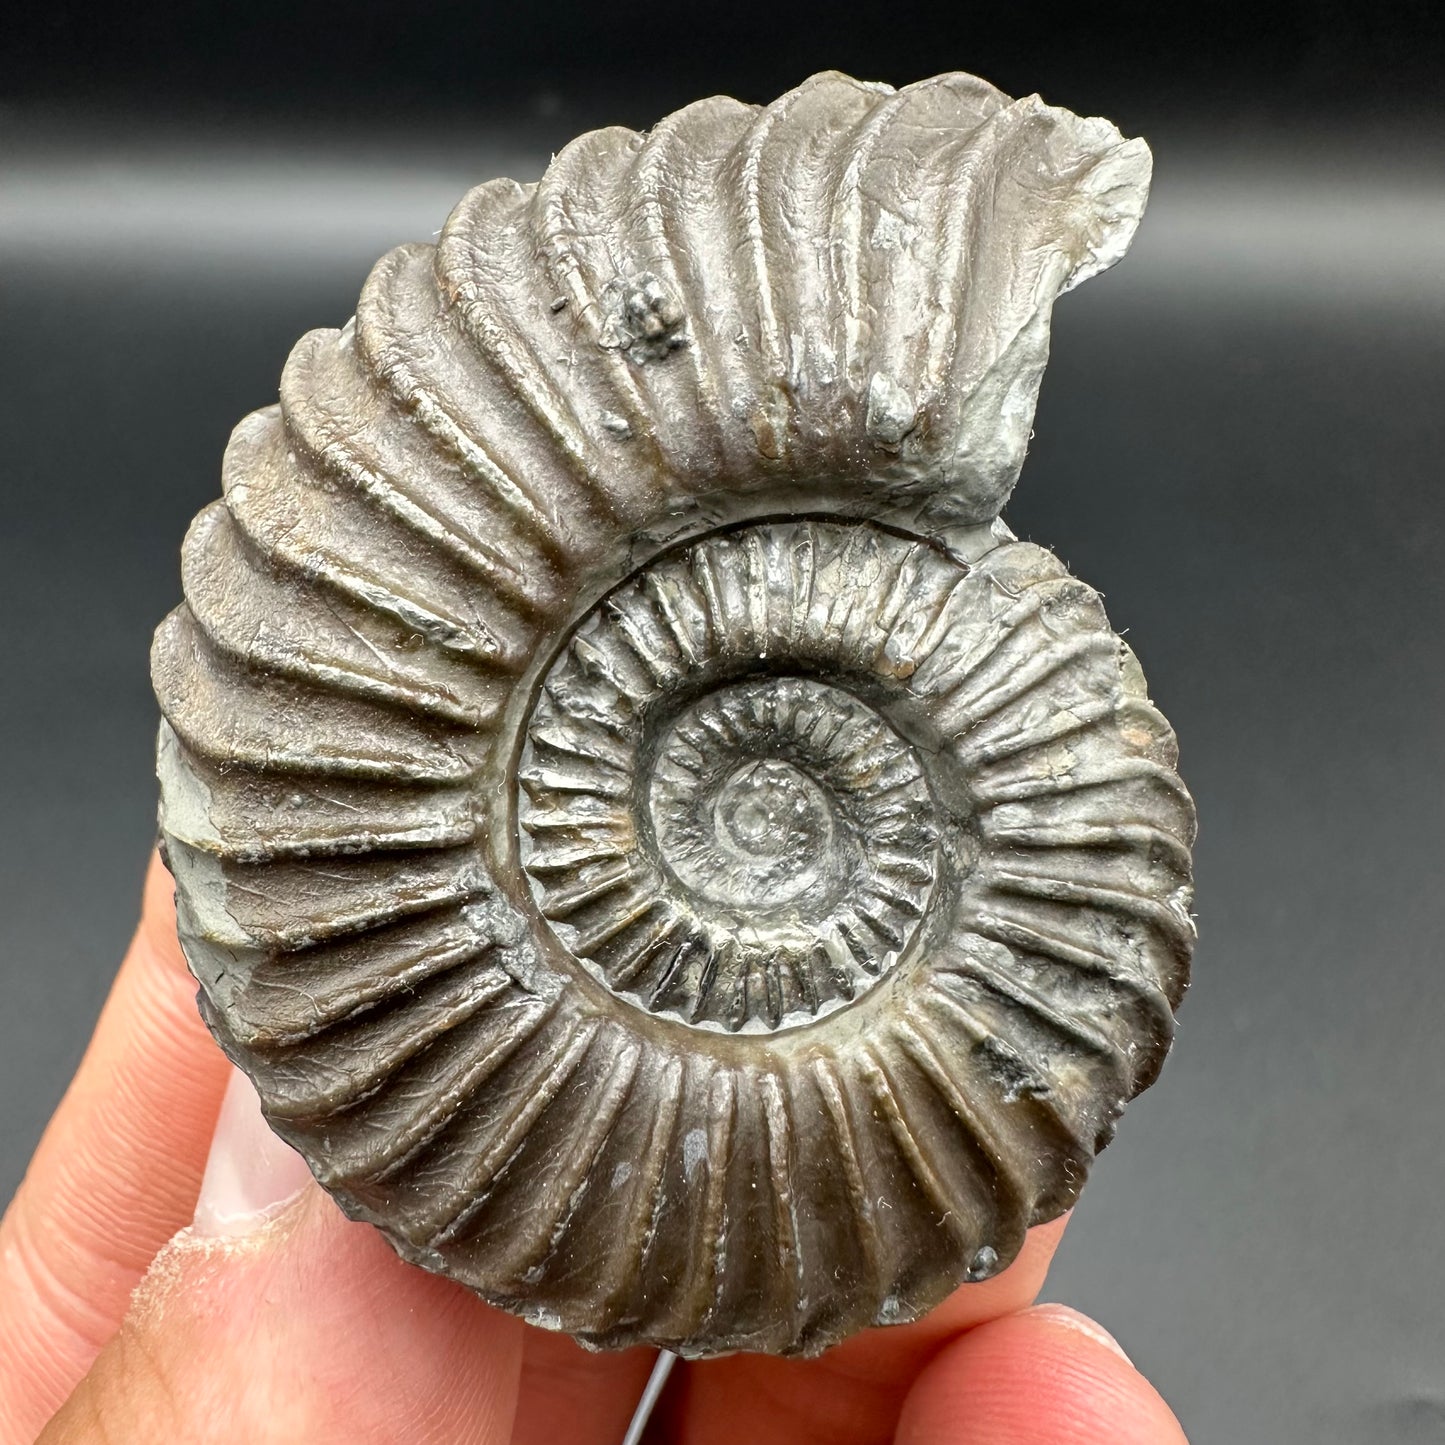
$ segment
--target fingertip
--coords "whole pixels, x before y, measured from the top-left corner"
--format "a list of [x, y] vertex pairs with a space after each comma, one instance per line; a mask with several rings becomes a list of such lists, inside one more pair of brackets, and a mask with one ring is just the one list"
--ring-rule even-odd
[[1187, 1445], [1186, 1437], [1172, 1411], [1152, 1385], [1129, 1362], [1111, 1336], [1086, 1316], [1055, 1306], [1043, 1306], [985, 1324], [953, 1341], [923, 1370], [904, 1404], [895, 1445]]
[[1081, 1312], [1063, 1304], [1050, 1303], [1036, 1306], [1026, 1312], [1035, 1322], [1041, 1321], [1072, 1329], [1108, 1349], [1129, 1364], [1133, 1363], [1118, 1341], [1104, 1327]]

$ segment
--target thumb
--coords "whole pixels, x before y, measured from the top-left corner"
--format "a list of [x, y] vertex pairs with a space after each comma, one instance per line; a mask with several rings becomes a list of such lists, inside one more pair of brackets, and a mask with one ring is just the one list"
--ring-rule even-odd
[[496, 1445], [509, 1439], [517, 1392], [523, 1327], [456, 1286], [404, 1264], [369, 1226], [349, 1222], [311, 1180], [302, 1160], [268, 1130], [250, 1082], [237, 1070], [228, 1084], [192, 1226], [164, 1247], [133, 1296], [129, 1314], [77, 1389], [41, 1435], [39, 1445], [97, 1445], [118, 1440], [183, 1440], [201, 1445], [333, 1445], [405, 1441], [423, 1445]]

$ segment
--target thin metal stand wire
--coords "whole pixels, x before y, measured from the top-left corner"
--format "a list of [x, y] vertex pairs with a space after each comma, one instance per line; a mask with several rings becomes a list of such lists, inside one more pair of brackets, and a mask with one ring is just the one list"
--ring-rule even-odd
[[663, 1350], [658, 1355], [623, 1441], [621, 1445], [640, 1445], [645, 1429], [670, 1375], [679, 1358], [671, 1351]]

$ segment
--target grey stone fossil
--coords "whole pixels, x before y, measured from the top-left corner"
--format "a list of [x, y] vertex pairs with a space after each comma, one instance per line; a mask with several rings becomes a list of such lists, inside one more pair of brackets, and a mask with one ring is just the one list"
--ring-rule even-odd
[[647, 1342], [698, 1356], [740, 1349], [812, 1354], [863, 1326], [908, 1320], [1015, 1258], [1028, 1228], [1069, 1208], [1123, 1108], [1160, 1069], [1190, 965], [1192, 803], [1175, 771], [1175, 740], [1094, 592], [998, 520], [1027, 447], [1055, 297], [1121, 257], [1145, 206], [1151, 157], [1111, 127], [951, 74], [897, 91], [824, 73], [765, 108], [714, 97], [671, 115], [645, 136], [614, 128], [580, 137], [534, 186], [494, 180], [465, 196], [434, 245], [403, 245], [376, 265], [349, 324], [303, 337], [285, 367], [279, 402], [238, 425], [224, 460], [224, 496], [195, 520], [183, 552], [185, 600], [155, 637], [162, 828], [184, 944], [209, 1028], [256, 1083], [269, 1118], [351, 1216], [375, 1223], [401, 1254], [540, 1324], [604, 1348]]

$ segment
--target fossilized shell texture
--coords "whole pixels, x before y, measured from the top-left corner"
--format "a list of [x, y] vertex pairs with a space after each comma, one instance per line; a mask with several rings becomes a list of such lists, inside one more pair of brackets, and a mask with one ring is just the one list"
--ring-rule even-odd
[[351, 324], [304, 337], [284, 370], [280, 403], [241, 422], [224, 461], [224, 498], [198, 516], [184, 549], [185, 599], [155, 640], [163, 827], [185, 945], [210, 1028], [257, 1084], [268, 1116], [350, 1214], [377, 1224], [402, 1254], [533, 1320], [605, 1347], [646, 1341], [698, 1355], [737, 1349], [810, 1353], [865, 1325], [906, 1320], [1011, 1262], [1028, 1227], [1068, 1208], [1126, 1101], [1152, 1080], [1167, 1048], [1189, 961], [1191, 803], [1175, 772], [1175, 743], [1094, 592], [996, 520], [1023, 458], [1056, 295], [1122, 255], [1145, 202], [1149, 152], [1113, 129], [955, 75], [895, 91], [823, 74], [766, 108], [708, 99], [641, 135], [615, 129], [582, 136], [532, 185], [493, 181], [464, 198], [434, 245], [402, 246], [375, 267]]

